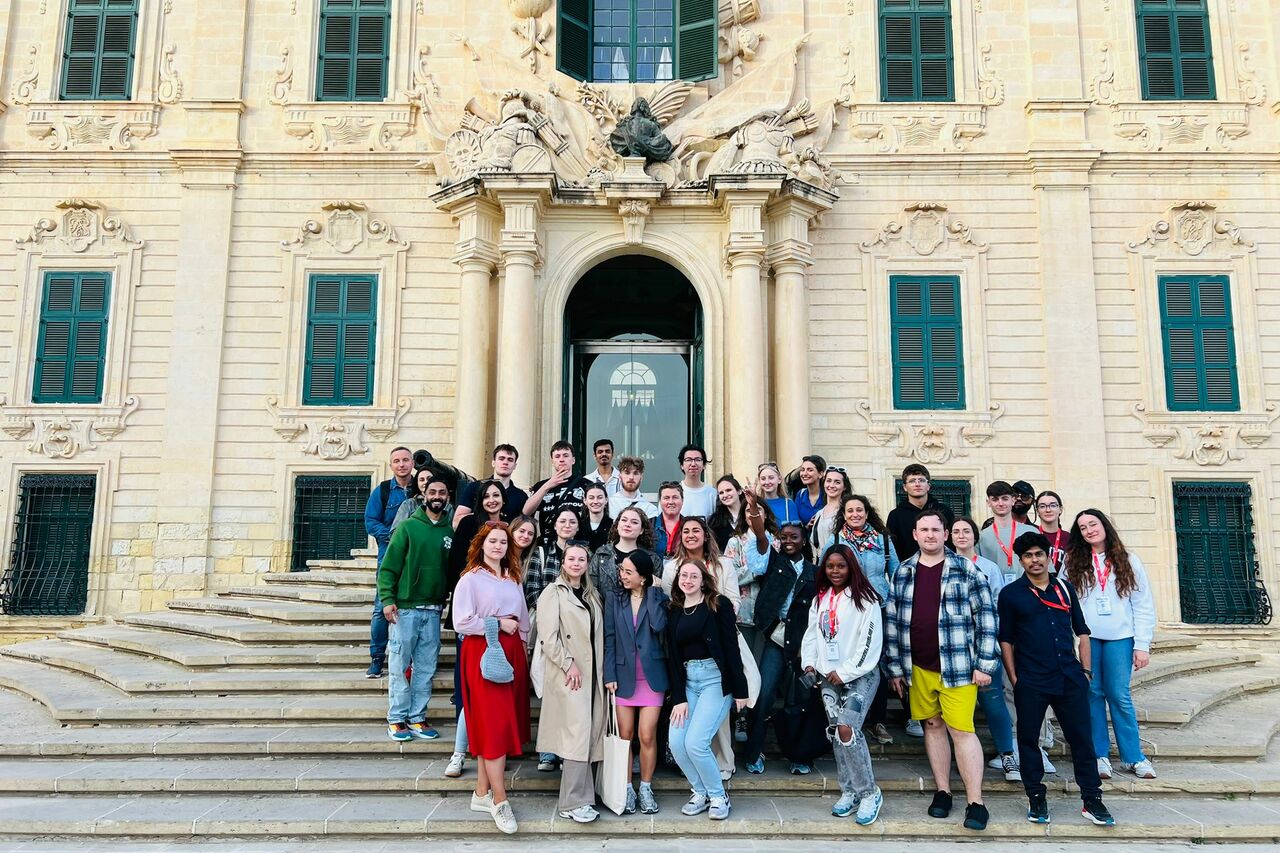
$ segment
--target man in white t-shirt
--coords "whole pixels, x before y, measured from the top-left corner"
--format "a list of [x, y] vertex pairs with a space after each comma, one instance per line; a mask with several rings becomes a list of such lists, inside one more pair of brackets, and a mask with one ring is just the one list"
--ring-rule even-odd
[[702, 482], [703, 474], [708, 461], [704, 448], [694, 444], [688, 444], [681, 449], [677, 457], [684, 475], [681, 482], [683, 493], [683, 515], [687, 517], [694, 516], [709, 518], [714, 510], [716, 502], [716, 493], [715, 488]]
[[652, 520], [658, 516], [659, 512], [657, 505], [643, 497], [640, 491], [645, 467], [642, 459], [631, 456], [624, 456], [619, 461], [617, 466], [619, 485], [617, 492], [611, 495], [609, 501], [609, 516], [616, 519], [622, 510], [634, 505], [643, 512]]
[[589, 481], [601, 483], [605, 486], [607, 494], [611, 497], [620, 489], [619, 472], [612, 464], [614, 453], [613, 443], [610, 439], [604, 438], [595, 441], [593, 445], [593, 456], [596, 462], [597, 468], [584, 476]]

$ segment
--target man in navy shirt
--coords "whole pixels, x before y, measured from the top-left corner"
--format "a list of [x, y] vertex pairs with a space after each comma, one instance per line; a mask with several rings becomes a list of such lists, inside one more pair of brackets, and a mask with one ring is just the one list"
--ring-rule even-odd
[[[1103, 803], [1095, 753], [1091, 737], [1089, 682], [1092, 677], [1089, 632], [1074, 588], [1048, 571], [1050, 543], [1041, 532], [1029, 532], [1019, 535], [1012, 545], [1024, 570], [1023, 576], [1005, 586], [998, 598], [999, 637], [1004, 665], [1014, 692], [1022, 778], [1029, 802], [1028, 820], [1037, 824], [1050, 822], [1038, 738], [1047, 708], [1052, 707], [1071, 750], [1076, 782], [1082, 792], [1082, 816], [1098, 825], [1112, 826], [1116, 823]], [[1081, 637], [1080, 658], [1076, 658], [1076, 639]]]

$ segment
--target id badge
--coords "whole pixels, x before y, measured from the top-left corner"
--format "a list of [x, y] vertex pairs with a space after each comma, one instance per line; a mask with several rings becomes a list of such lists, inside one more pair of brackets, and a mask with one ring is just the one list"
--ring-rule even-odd
[[826, 657], [829, 663], [834, 663], [839, 661], [841, 653], [838, 641], [832, 640], [826, 641]]
[[1099, 616], [1109, 616], [1113, 614], [1112, 602], [1110, 598], [1104, 596], [1096, 599], [1096, 611]]

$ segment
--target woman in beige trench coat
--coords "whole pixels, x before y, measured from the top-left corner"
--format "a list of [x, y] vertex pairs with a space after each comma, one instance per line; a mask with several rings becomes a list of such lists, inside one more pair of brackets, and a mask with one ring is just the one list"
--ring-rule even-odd
[[601, 668], [603, 660], [603, 614], [601, 600], [590, 578], [587, 546], [574, 542], [567, 546], [558, 578], [538, 596], [536, 611], [537, 650], [543, 661], [543, 689], [536, 747], [540, 753], [554, 753], [562, 758], [562, 776], [558, 808], [561, 816], [585, 824], [600, 816], [594, 807], [595, 793], [590, 763], [602, 760], [605, 710]]

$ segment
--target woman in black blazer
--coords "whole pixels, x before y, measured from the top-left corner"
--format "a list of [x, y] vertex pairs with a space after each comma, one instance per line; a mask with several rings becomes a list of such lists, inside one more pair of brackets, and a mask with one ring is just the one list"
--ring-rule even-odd
[[748, 694], [747, 680], [739, 650], [733, 605], [717, 591], [714, 576], [702, 561], [690, 561], [680, 565], [672, 593], [666, 634], [673, 706], [668, 740], [674, 757], [693, 789], [693, 795], [681, 812], [690, 816], [708, 812], [712, 820], [725, 820], [731, 808], [710, 743], [734, 704], [739, 710], [746, 705]]
[[[619, 736], [630, 743], [639, 728], [641, 781], [638, 798], [639, 810], [647, 814], [657, 813], [658, 807], [651, 785], [658, 758], [657, 727], [669, 681], [662, 639], [666, 630], [669, 598], [654, 584], [655, 564], [648, 551], [637, 549], [621, 561], [618, 573], [620, 587], [608, 596], [604, 609], [604, 656], [603, 675], [606, 688], [616, 697]], [[638, 795], [630, 782], [631, 765], [628, 761], [629, 784], [625, 813], [635, 813]]]

